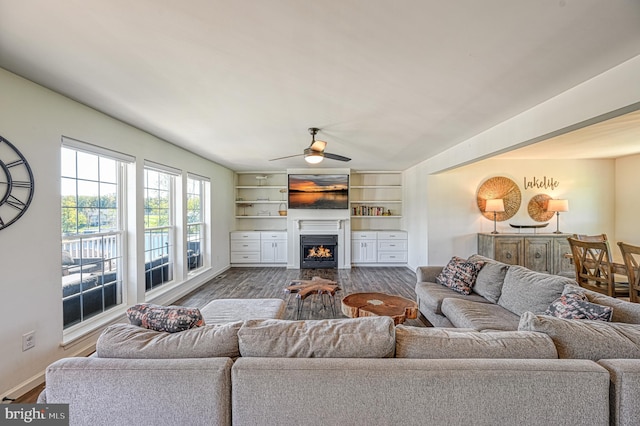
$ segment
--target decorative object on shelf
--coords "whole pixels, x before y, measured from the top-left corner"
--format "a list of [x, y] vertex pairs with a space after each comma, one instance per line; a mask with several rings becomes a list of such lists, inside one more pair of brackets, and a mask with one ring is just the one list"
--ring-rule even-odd
[[266, 175], [259, 175], [255, 177], [258, 181], [258, 186], [263, 186], [266, 181], [268, 178], [268, 176]]
[[285, 194], [287, 193], [287, 189], [283, 188], [282, 188], [278, 191], [282, 194], [281, 197], [281, 201], [286, 201], [286, 196]]
[[246, 212], [246, 208], [249, 207], [253, 207], [253, 204], [245, 203], [241, 203], [237, 206], [243, 209], [243, 212], [241, 216], [247, 216]]
[[498, 212], [504, 212], [505, 209], [503, 199], [492, 199], [486, 200], [485, 207], [485, 212], [493, 212], [494, 229], [491, 234], [497, 234], [496, 223], [496, 217]]
[[523, 225], [509, 224], [511, 227], [519, 229], [518, 230], [518, 234], [523, 229], [533, 229], [535, 234], [537, 230], [538, 229], [546, 227], [549, 223], [546, 223], [542, 224]]
[[32, 201], [34, 190], [34, 178], [30, 167], [25, 157], [19, 152], [17, 148], [0, 135], [0, 229], [3, 229], [16, 222], [26, 211]]
[[480, 211], [487, 219], [493, 219], [492, 212], [488, 212], [485, 207], [486, 201], [492, 199], [502, 199], [504, 206], [504, 212], [497, 212], [496, 221], [504, 221], [509, 219], [515, 215], [519, 209], [521, 204], [521, 194], [520, 190], [515, 182], [507, 177], [498, 176], [487, 179], [479, 188], [477, 192], [477, 204]]
[[321, 129], [313, 127], [308, 129], [309, 132], [312, 136], [312, 140], [310, 146], [303, 151], [303, 154], [299, 154], [276, 158], [268, 161], [272, 161], [289, 158], [300, 156], [304, 156], [306, 162], [310, 164], [318, 164], [325, 158], [348, 162], [352, 159], [336, 154], [332, 154], [324, 151], [326, 146], [327, 142], [319, 140], [315, 140], [315, 136]]
[[271, 212], [270, 212], [267, 210], [261, 210], [256, 214], [259, 216], [271, 216]]
[[553, 232], [557, 234], [563, 233], [559, 229], [559, 218], [560, 212], [565, 212], [569, 211], [568, 200], [564, 199], [549, 199], [547, 206], [547, 211], [556, 213], [557, 225], [557, 229]]
[[287, 216], [286, 203], [280, 203], [279, 207], [278, 212], [280, 216]]
[[539, 194], [532, 197], [528, 204], [528, 214], [534, 221], [539, 222], [548, 222], [553, 216], [554, 212], [548, 211], [547, 207], [548, 201], [552, 198], [546, 194]]

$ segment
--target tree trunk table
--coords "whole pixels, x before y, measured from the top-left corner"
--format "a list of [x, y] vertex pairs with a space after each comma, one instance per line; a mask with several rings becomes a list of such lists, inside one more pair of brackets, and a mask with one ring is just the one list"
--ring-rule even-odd
[[391, 317], [396, 325], [401, 324], [407, 319], [416, 319], [418, 316], [418, 306], [416, 302], [402, 297], [383, 293], [354, 293], [343, 298], [342, 303], [342, 312], [347, 316], [353, 318], [371, 316], [387, 316]]
[[297, 294], [297, 302], [296, 318], [299, 319], [304, 306], [304, 302], [307, 297], [315, 294], [320, 295], [323, 306], [326, 308], [326, 304], [324, 300], [324, 294], [328, 295], [329, 299], [329, 303], [333, 317], [336, 316], [334, 297], [336, 292], [340, 289], [336, 282], [316, 276], [309, 280], [292, 280], [290, 285], [284, 288], [285, 293], [292, 294]]

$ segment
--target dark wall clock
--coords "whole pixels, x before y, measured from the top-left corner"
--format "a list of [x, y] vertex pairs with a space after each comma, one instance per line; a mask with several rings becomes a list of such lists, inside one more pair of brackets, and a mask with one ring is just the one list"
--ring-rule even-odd
[[0, 135], [0, 230], [5, 228], [14, 223], [23, 215], [29, 206], [32, 200], [34, 191], [34, 180], [32, 171], [26, 159], [18, 150], [14, 145]]

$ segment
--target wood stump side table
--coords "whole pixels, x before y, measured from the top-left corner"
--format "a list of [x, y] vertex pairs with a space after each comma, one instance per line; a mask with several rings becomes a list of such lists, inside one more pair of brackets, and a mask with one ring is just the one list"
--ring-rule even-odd
[[396, 325], [401, 324], [407, 319], [414, 319], [418, 318], [418, 306], [416, 302], [399, 296], [372, 292], [374, 293], [354, 293], [343, 298], [342, 301], [342, 312], [347, 316], [353, 318], [369, 316], [387, 316], [391, 317]]
[[335, 303], [334, 298], [336, 291], [339, 291], [340, 289], [336, 282], [315, 276], [310, 280], [292, 280], [290, 285], [285, 287], [284, 291], [291, 296], [292, 294], [296, 294], [297, 302], [296, 319], [299, 319], [304, 307], [304, 301], [308, 296], [316, 294], [320, 296], [324, 308], [326, 308], [327, 304], [324, 299], [324, 295], [327, 295], [329, 299], [329, 305], [333, 317], [336, 318]]

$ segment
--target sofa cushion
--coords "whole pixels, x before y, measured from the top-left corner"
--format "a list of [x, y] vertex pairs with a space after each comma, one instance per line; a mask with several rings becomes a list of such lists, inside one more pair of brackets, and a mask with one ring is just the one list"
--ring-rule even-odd
[[551, 303], [561, 295], [566, 284], [576, 282], [568, 278], [532, 271], [526, 268], [519, 266], [510, 266], [506, 273], [501, 295], [498, 301], [499, 305], [519, 316], [528, 311], [539, 313], [545, 312]]
[[343, 358], [374, 358], [393, 357], [395, 349], [395, 328], [393, 320], [389, 317], [366, 317], [360, 318], [295, 321], [283, 320], [250, 320], [245, 322], [238, 333], [240, 352], [243, 357]]
[[96, 356], [103, 358], [129, 358], [152, 359], [187, 358], [232, 357], [239, 357], [239, 351], [237, 334], [242, 322], [236, 322], [223, 325], [207, 325], [176, 333], [160, 332], [128, 324], [117, 324], [107, 327], [98, 338], [96, 345]]
[[550, 337], [541, 333], [512, 331], [496, 332], [461, 331], [457, 329], [427, 328], [399, 325], [396, 328], [396, 358], [405, 358], [435, 359], [458, 358], [505, 358], [522, 359], [526, 358], [547, 359], [553, 359], [558, 357], [554, 343]]
[[217, 299], [213, 300], [203, 307], [201, 311], [206, 324], [223, 324], [228, 322], [232, 322], [253, 319], [279, 319], [283, 318], [286, 307], [285, 303], [282, 299], [276, 298], [266, 298], [262, 299]]
[[501, 294], [505, 276], [508, 269], [509, 265], [485, 257], [480, 255], [474, 254], [467, 259], [470, 261], [485, 261], [484, 265], [478, 274], [473, 290], [476, 293], [484, 297], [492, 303], [497, 303]]
[[442, 302], [445, 298], [457, 298], [482, 303], [491, 303], [486, 299], [479, 295], [472, 292], [471, 294], [467, 295], [455, 292], [448, 288], [436, 283], [424, 282], [416, 283], [415, 291], [420, 303], [419, 302], [420, 308], [424, 306], [431, 311], [437, 314], [442, 314], [441, 306]]
[[519, 316], [496, 304], [486, 303], [481, 303], [455, 298], [446, 298], [442, 304], [442, 312], [451, 322], [455, 327], [462, 328], [469, 328], [480, 331], [485, 330], [512, 331], [518, 329]]
[[518, 330], [527, 331], [533, 331], [547, 334], [552, 338], [557, 349], [560, 358], [587, 359], [593, 360], [623, 358], [640, 358], [640, 325], [620, 323], [611, 323], [599, 321], [564, 319], [527, 312], [521, 316]]
[[436, 282], [460, 293], [467, 295], [471, 293], [471, 289], [475, 283], [478, 273], [485, 263], [482, 261], [468, 261], [459, 257], [454, 256], [436, 278]]
[[560, 318], [571, 319], [582, 319], [606, 321], [611, 321], [613, 309], [610, 307], [596, 304], [589, 302], [586, 295], [580, 292], [571, 292], [566, 294], [564, 293], [550, 305], [543, 314], [553, 316]]
[[183, 331], [192, 328], [204, 325], [204, 320], [199, 309], [179, 306], [164, 306], [147, 303], [141, 303], [128, 308], [126, 313], [131, 324], [134, 325], [157, 331], [163, 331], [171, 333]]

